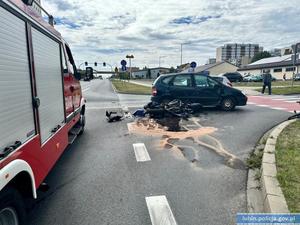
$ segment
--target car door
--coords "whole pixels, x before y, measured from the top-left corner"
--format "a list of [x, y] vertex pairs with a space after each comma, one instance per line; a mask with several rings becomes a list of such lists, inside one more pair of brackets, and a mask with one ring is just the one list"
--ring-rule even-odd
[[170, 92], [172, 99], [179, 99], [183, 101], [194, 102], [195, 94], [195, 89], [193, 85], [192, 79], [192, 75], [190, 74], [179, 74], [181, 75], [176, 75], [170, 84]]
[[207, 76], [199, 75], [195, 74], [197, 75], [194, 75], [195, 85], [196, 94], [197, 102], [202, 104], [204, 106], [217, 106], [221, 98], [222, 89], [222, 85], [218, 82]]

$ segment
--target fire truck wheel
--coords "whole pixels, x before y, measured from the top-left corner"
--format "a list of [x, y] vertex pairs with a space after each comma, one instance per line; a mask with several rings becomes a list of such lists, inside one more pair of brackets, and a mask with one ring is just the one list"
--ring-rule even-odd
[[79, 134], [80, 135], [82, 135], [84, 133], [85, 125], [85, 115], [81, 115], [80, 122], [79, 120], [80, 125], [82, 128], [82, 129]]
[[26, 223], [26, 213], [25, 208], [22, 197], [16, 189], [12, 188], [6, 188], [1, 191], [0, 196], [0, 224], [11, 225], [25, 225]]

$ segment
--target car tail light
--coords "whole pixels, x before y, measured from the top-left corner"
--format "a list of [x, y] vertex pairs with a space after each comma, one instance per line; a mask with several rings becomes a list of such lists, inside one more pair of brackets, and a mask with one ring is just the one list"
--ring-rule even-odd
[[157, 95], [157, 89], [154, 87], [152, 87], [152, 95], [155, 96]]

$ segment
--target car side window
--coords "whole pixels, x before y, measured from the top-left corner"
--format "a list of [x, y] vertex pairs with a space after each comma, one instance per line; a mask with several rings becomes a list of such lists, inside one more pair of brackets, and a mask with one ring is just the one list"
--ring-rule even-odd
[[178, 75], [174, 78], [173, 82], [173, 86], [184, 87], [192, 87], [192, 79], [191, 75]]
[[162, 80], [162, 83], [167, 84], [165, 85], [169, 85], [169, 84], [173, 77], [171, 76], [167, 77]]
[[215, 87], [215, 86], [220, 84], [216, 81], [212, 79], [208, 78], [207, 79], [209, 87]]
[[199, 75], [195, 75], [195, 81], [196, 87], [207, 87], [209, 86], [207, 77], [205, 76]]

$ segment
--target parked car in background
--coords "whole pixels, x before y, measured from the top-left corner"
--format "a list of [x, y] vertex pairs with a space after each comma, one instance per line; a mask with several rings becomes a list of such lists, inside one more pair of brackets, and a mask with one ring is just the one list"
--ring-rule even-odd
[[227, 86], [232, 87], [232, 83], [228, 80], [228, 78], [222, 75], [217, 76], [211, 75], [210, 75], [213, 79], [222, 83]]
[[211, 77], [200, 73], [178, 73], [176, 74], [172, 74], [162, 75], [156, 79], [153, 85], [152, 90], [152, 96], [151, 101], [159, 103], [166, 103], [176, 99], [186, 102], [200, 103], [204, 107], [220, 107], [226, 111], [233, 110], [237, 106], [243, 106], [247, 104], [247, 98], [241, 91], [228, 86], [220, 82], [215, 80]]
[[258, 75], [251, 75], [246, 77], [245, 78], [244, 76], [243, 81], [248, 82], [262, 82], [262, 76]]
[[227, 77], [227, 79], [231, 82], [239, 82], [243, 81], [243, 77], [240, 73], [236, 72], [231, 72], [233, 73], [225, 73], [221, 75]]
[[296, 74], [295, 73], [294, 80], [296, 81], [300, 81], [300, 73]]
[[[260, 75], [251, 75], [243, 78], [243, 81], [248, 82], [262, 82], [263, 80], [262, 74], [258, 74]], [[276, 78], [272, 76], [272, 81], [276, 81]]]

